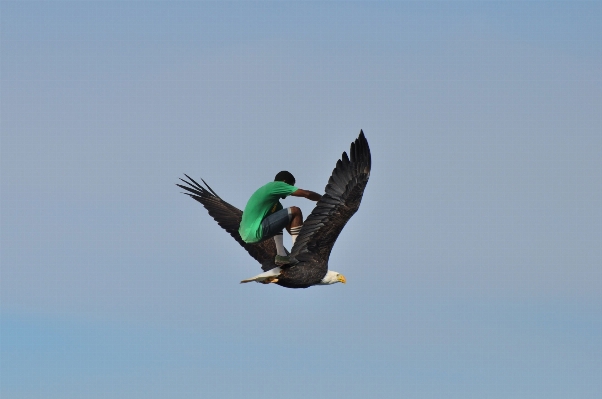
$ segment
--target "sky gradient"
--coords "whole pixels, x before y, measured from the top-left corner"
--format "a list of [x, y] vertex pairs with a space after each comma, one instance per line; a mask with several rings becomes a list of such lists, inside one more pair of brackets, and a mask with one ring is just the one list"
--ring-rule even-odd
[[[5, 398], [338, 398], [599, 398], [602, 393], [602, 22], [602, 3], [592, 2], [14, 2], [0, 2], [0, 356], [0, 397]], [[260, 273], [259, 265], [193, 201], [174, 185], [183, 174], [205, 179], [223, 199], [242, 209], [251, 193], [281, 170], [291, 170], [301, 188], [322, 192], [338, 159], [363, 128], [372, 150], [373, 168], [361, 207], [339, 236], [329, 266], [346, 276], [348, 284], [297, 290], [237, 282]], [[290, 197], [282, 204], [299, 206], [307, 216], [314, 203]]]

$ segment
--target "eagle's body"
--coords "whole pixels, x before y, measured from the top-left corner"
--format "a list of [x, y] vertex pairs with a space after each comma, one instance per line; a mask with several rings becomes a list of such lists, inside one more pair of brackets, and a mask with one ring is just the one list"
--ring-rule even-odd
[[347, 222], [359, 207], [369, 177], [371, 166], [371, 156], [369, 147], [362, 130], [359, 136], [351, 145], [349, 157], [345, 152], [337, 163], [325, 189], [325, 193], [305, 221], [291, 252], [292, 264], [278, 268], [274, 262], [276, 251], [275, 242], [271, 239], [252, 244], [245, 243], [237, 232], [242, 218], [242, 211], [224, 201], [203, 181], [207, 187], [203, 187], [186, 175], [190, 181], [182, 180], [187, 186], [177, 185], [189, 192], [187, 194], [202, 204], [216, 221], [223, 228], [261, 264], [264, 273], [242, 282], [256, 281], [266, 283], [273, 283], [289, 288], [305, 288], [315, 285], [329, 284], [346, 281], [343, 276], [328, 269], [328, 261], [333, 245]]

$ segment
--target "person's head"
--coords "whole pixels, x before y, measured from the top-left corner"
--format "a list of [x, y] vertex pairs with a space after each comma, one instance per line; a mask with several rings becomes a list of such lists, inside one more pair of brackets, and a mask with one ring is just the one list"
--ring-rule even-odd
[[294, 186], [295, 182], [295, 178], [294, 177], [290, 172], [286, 171], [281, 171], [275, 176], [274, 181], [281, 181]]

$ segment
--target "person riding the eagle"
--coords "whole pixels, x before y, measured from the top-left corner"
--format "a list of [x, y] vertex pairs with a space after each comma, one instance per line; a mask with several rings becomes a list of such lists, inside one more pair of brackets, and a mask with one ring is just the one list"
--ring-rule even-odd
[[257, 243], [271, 238], [275, 241], [277, 253], [275, 260], [276, 265], [281, 266], [291, 263], [283, 244], [283, 230], [285, 227], [291, 236], [293, 247], [303, 224], [303, 216], [300, 208], [293, 206], [284, 209], [279, 200], [291, 195], [297, 197], [303, 197], [316, 202], [320, 200], [322, 196], [315, 192], [295, 187], [295, 178], [289, 171], [281, 171], [275, 176], [274, 181], [266, 184], [255, 191], [248, 201], [244, 210], [239, 229], [239, 233], [243, 241], [247, 243]]

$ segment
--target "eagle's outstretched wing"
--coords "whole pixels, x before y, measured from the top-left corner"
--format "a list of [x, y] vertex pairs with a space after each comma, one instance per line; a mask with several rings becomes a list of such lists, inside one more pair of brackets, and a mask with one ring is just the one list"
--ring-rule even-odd
[[276, 249], [274, 240], [267, 240], [254, 244], [245, 243], [240, 236], [238, 231], [242, 217], [242, 211], [221, 199], [209, 186], [205, 181], [201, 179], [206, 186], [206, 188], [202, 186], [189, 176], [185, 175], [190, 180], [179, 179], [187, 185], [176, 184], [181, 188], [188, 191], [186, 194], [202, 204], [207, 210], [210, 216], [242, 246], [246, 249], [248, 253], [262, 265], [262, 269], [266, 271], [276, 267], [274, 260], [276, 253]]
[[299, 261], [318, 261], [327, 262], [333, 246], [340, 233], [349, 219], [358, 209], [369, 177], [371, 166], [371, 156], [369, 146], [362, 130], [358, 138], [351, 144], [349, 156], [344, 152], [338, 161], [325, 189], [325, 193], [305, 221], [294, 246], [291, 251], [291, 255]]

